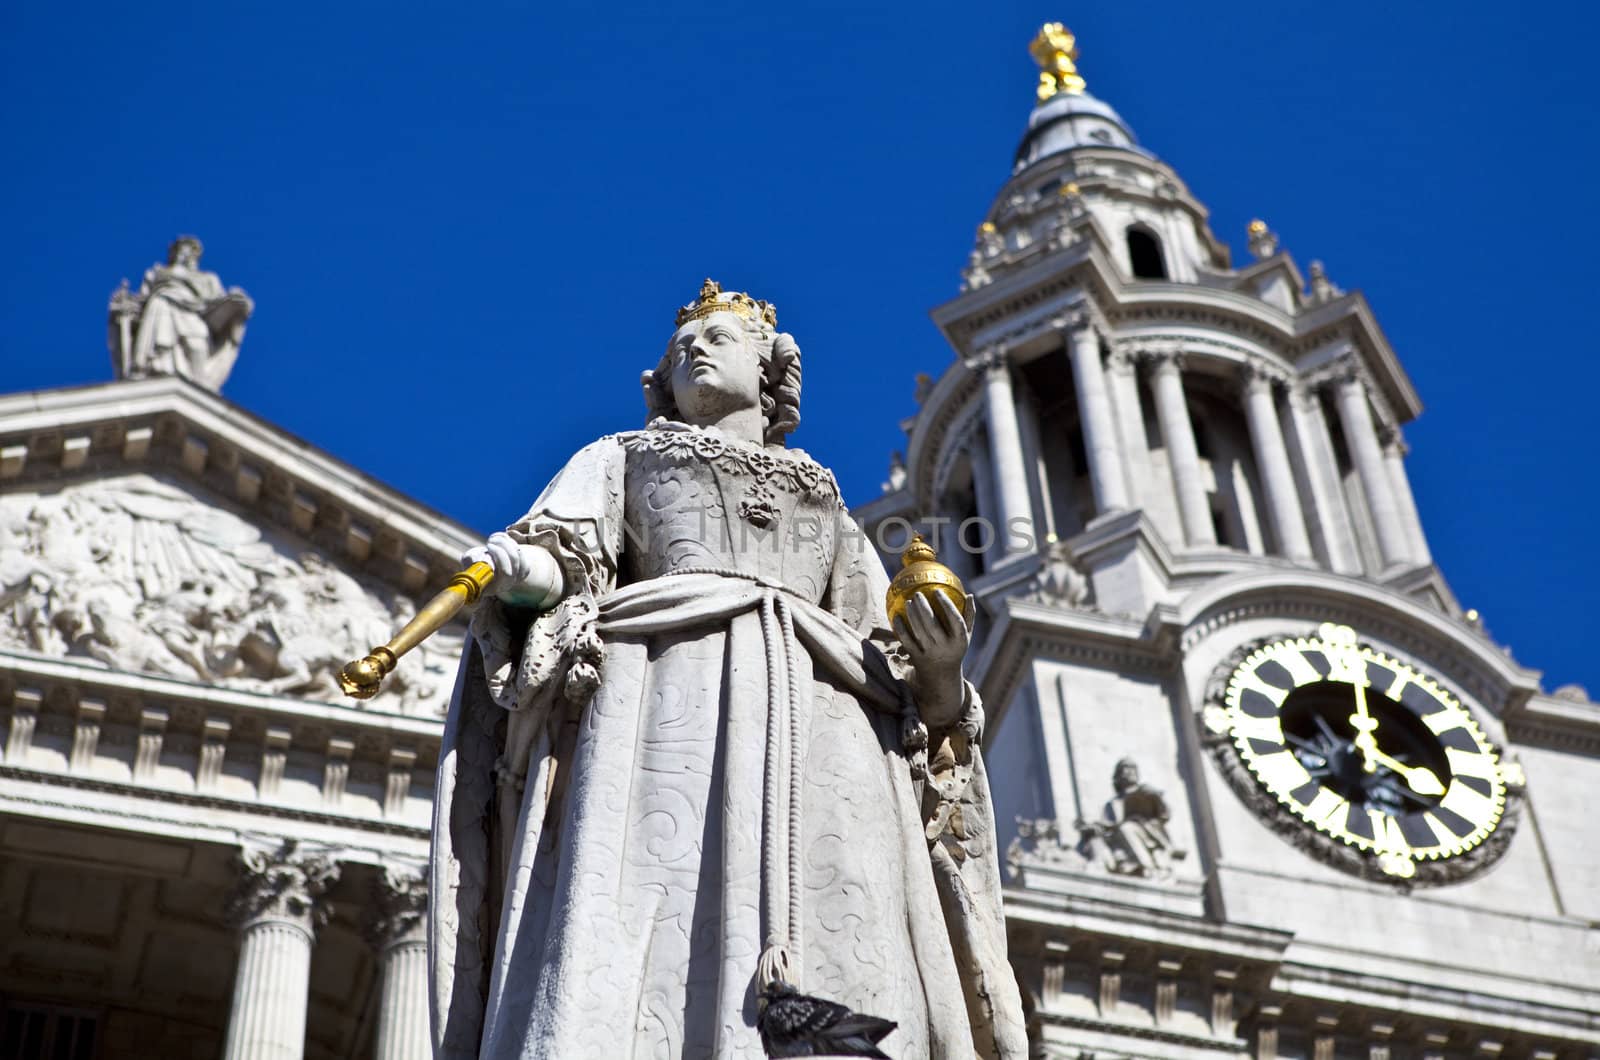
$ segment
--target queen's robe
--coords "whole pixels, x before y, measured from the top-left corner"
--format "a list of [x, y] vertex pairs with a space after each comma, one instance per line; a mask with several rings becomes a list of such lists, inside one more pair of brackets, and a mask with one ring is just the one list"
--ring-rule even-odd
[[982, 708], [969, 685], [963, 719], [948, 732], [927, 732], [904, 679], [907, 664], [885, 628], [883, 565], [844, 510], [832, 475], [798, 451], [754, 447], [709, 430], [658, 421], [649, 429], [604, 438], [576, 454], [510, 534], [552, 552], [565, 573], [568, 594], [554, 611], [536, 616], [496, 600], [479, 607], [458, 679], [439, 762], [430, 889], [432, 1009], [438, 1058], [759, 1057], [757, 966], [777, 959], [800, 990], [900, 1024], [882, 1046], [897, 1059], [1026, 1056], [1020, 999], [1006, 956], [992, 813], [980, 750]]

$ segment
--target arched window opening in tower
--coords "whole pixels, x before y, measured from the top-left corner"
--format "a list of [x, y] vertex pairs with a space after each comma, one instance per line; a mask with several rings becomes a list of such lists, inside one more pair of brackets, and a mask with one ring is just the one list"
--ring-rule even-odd
[[1151, 279], [1166, 279], [1168, 275], [1165, 265], [1160, 241], [1156, 235], [1141, 227], [1130, 227], [1126, 234], [1132, 273], [1136, 278]]

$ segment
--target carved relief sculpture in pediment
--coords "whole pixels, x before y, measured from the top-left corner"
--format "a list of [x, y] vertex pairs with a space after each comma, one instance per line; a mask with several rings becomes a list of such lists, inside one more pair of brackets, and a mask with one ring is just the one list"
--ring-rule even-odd
[[[333, 677], [344, 662], [411, 617], [415, 605], [402, 592], [341, 570], [326, 559], [156, 476], [137, 474], [68, 485], [54, 490], [0, 494], [0, 647], [47, 655], [84, 658], [120, 670], [313, 699], [339, 699]], [[448, 694], [460, 645], [459, 636], [443, 635], [406, 659], [374, 704], [377, 709], [411, 714], [440, 712]]]

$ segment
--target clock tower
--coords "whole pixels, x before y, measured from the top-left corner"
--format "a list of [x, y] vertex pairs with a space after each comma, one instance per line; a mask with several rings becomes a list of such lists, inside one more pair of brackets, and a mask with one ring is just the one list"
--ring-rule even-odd
[[1576, 687], [1549, 693], [1459, 605], [1432, 559], [1407, 478], [1403, 427], [1422, 411], [1419, 397], [1361, 293], [1340, 291], [1314, 261], [1305, 274], [1261, 221], [1248, 226], [1249, 263], [1237, 263], [1209, 228], [1206, 207], [1111, 107], [1085, 90], [1071, 33], [1050, 23], [1031, 45], [1041, 80], [1010, 174], [978, 228], [957, 296], [932, 314], [956, 355], [936, 379], [924, 377], [885, 494], [856, 512], [881, 543], [919, 529], [979, 600], [973, 674], [987, 706], [986, 747], [1006, 868], [1011, 948], [1039, 1057], [1592, 1057], [1600, 1046], [1600, 842], [1586, 794], [1600, 787], [1600, 708]]

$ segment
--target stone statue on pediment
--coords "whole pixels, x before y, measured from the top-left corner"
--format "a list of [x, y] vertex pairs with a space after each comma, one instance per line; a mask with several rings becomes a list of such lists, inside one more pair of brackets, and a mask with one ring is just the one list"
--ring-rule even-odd
[[218, 391], [233, 367], [254, 302], [238, 287], [224, 289], [217, 275], [199, 268], [202, 244], [193, 236], [181, 236], [170, 245], [167, 263], [149, 268], [137, 293], [130, 291], [125, 280], [110, 301], [109, 340], [117, 378], [133, 379], [165, 375], [187, 378], [211, 391]]

